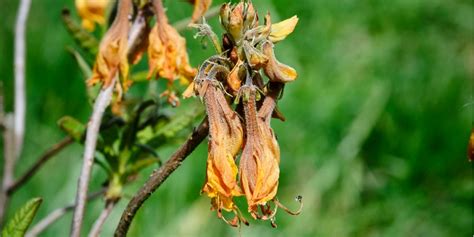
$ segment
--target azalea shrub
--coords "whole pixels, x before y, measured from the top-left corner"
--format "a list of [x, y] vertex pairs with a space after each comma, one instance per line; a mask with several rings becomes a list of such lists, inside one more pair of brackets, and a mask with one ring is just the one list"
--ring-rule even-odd
[[[224, 222], [234, 227], [250, 224], [243, 209], [247, 210], [252, 219], [269, 220], [271, 226], [276, 227], [275, 217], [279, 208], [292, 215], [298, 215], [302, 209], [302, 196], [297, 196], [296, 201], [300, 203], [300, 209], [292, 211], [279, 202], [277, 195], [280, 173], [280, 149], [276, 135], [271, 126], [272, 118], [286, 120], [276, 104], [283, 98], [283, 89], [297, 78], [296, 70], [278, 60], [275, 55], [276, 44], [289, 36], [296, 27], [299, 19], [295, 16], [280, 22], [272, 22], [271, 14], [259, 15], [251, 1], [243, 1], [216, 6], [213, 14], [218, 16], [223, 32], [219, 37], [207, 22], [205, 15], [212, 4], [211, 0], [190, 1], [194, 6], [194, 11], [187, 24], [187, 28], [196, 32], [195, 38], [212, 45], [215, 50], [214, 54], [202, 59], [201, 64], [193, 66], [189, 61], [186, 41], [169, 21], [162, 0], [121, 0], [117, 1], [99, 0], [76, 0], [76, 10], [82, 21], [78, 23], [67, 8], [63, 10], [62, 16], [65, 27], [76, 42], [76, 47], [68, 49], [84, 74], [90, 103], [93, 109], [89, 123], [83, 123], [77, 118], [65, 116], [59, 121], [59, 126], [75, 142], [84, 145], [86, 157], [88, 149], [94, 149], [93, 164], [108, 174], [100, 194], [105, 200], [104, 211], [90, 232], [91, 236], [97, 236], [111, 209], [124, 197], [124, 186], [134, 181], [137, 175], [146, 167], [153, 166], [170, 173], [162, 162], [157, 152], [160, 148], [184, 139], [196, 121], [203, 119], [208, 129], [208, 155], [205, 180], [201, 191], [211, 199], [211, 207]], [[88, 189], [82, 190], [81, 181], [88, 178], [87, 158], [84, 159], [83, 172], [79, 180], [72, 236], [79, 236], [83, 212], [80, 198]], [[150, 94], [137, 98], [127, 94], [137, 84], [149, 84]], [[127, 208], [115, 235], [121, 236], [127, 233], [120, 230], [124, 219], [129, 224]], [[156, 80], [166, 80], [166, 87], [160, 91], [156, 86]], [[236, 205], [234, 198], [246, 199], [247, 207]], [[144, 64], [149, 66], [146, 71], [137, 71], [133, 67]], [[97, 113], [100, 117], [98, 130], [94, 131], [94, 123]], [[196, 101], [181, 105], [182, 99]], [[104, 114], [98, 112], [108, 107]], [[36, 209], [41, 203], [35, 202]]]

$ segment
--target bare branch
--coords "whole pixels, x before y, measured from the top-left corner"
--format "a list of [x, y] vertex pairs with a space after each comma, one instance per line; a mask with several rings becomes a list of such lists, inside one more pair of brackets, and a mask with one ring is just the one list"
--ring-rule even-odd
[[98, 218], [94, 224], [89, 234], [89, 237], [98, 237], [101, 231], [106, 220], [112, 211], [115, 206], [117, 202], [118, 201], [110, 201], [108, 202], [107, 202], [105, 207], [102, 211]]
[[[39, 235], [40, 234], [47, 228], [68, 212], [73, 210], [75, 206], [74, 204], [70, 204], [70, 205], [60, 208], [57, 209], [52, 212], [47, 216], [37, 223], [25, 236], [26, 237], [34, 237]], [[91, 194], [87, 197], [87, 201], [90, 201], [102, 196], [101, 195], [107, 190], [105, 189], [101, 190]]]
[[11, 185], [8, 187], [7, 191], [7, 195], [10, 195], [14, 193], [20, 187], [24, 184], [51, 158], [57, 154], [64, 149], [64, 148], [73, 143], [74, 139], [72, 137], [68, 136], [64, 138], [59, 142], [55, 144], [42, 154], [36, 162], [19, 178]]
[[95, 153], [97, 139], [103, 114], [110, 103], [114, 86], [117, 80], [117, 76], [115, 76], [110, 86], [101, 90], [95, 102], [92, 114], [87, 128], [85, 144], [85, 149], [83, 159], [83, 163], [78, 183], [76, 199], [76, 204], [74, 211], [71, 236], [79, 237], [83, 219], [86, 202], [87, 191]]
[[15, 138], [15, 155], [14, 160], [19, 156], [22, 149], [24, 135], [26, 106], [25, 89], [25, 63], [26, 59], [25, 54], [26, 49], [25, 42], [25, 35], [26, 23], [28, 16], [31, 3], [31, 0], [21, 0], [17, 16], [15, 30], [14, 64], [15, 72], [15, 90], [14, 113], [15, 120], [13, 129]]
[[2, 99], [1, 118], [3, 127], [4, 149], [4, 170], [2, 180], [2, 188], [0, 191], [0, 225], [2, 224], [8, 200], [7, 189], [13, 181], [14, 175], [14, 169], [15, 163], [21, 152], [24, 136], [26, 106], [25, 91], [25, 53], [26, 49], [25, 42], [25, 29], [31, 3], [31, 0], [21, 0], [19, 6], [17, 15], [15, 28], [14, 59], [14, 70], [15, 80], [14, 89], [15, 93], [14, 104], [14, 110], [13, 115], [8, 114], [4, 117], [3, 98]]
[[138, 210], [154, 191], [160, 187], [160, 186], [181, 164], [205, 138], [208, 135], [209, 129], [207, 117], [201, 123], [193, 132], [189, 138], [180, 146], [165, 164], [158, 169], [153, 171], [150, 177], [142, 187], [134, 196], [130, 201], [122, 214], [120, 221], [116, 229], [115, 234], [116, 237], [126, 236], [131, 223]]

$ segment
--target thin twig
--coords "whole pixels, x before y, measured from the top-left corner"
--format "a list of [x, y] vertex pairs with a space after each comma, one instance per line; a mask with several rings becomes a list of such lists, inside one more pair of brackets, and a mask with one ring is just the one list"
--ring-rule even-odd
[[[112, 97], [112, 93], [116, 82], [118, 81], [117, 74], [113, 79], [110, 86], [102, 89], [96, 99], [94, 106], [93, 113], [89, 122], [87, 131], [86, 133], [85, 148], [83, 159], [83, 164], [79, 178], [76, 199], [76, 205], [74, 209], [73, 221], [72, 222], [71, 237], [79, 237], [82, 225], [85, 209], [86, 201], [85, 201], [87, 193], [90, 176], [92, 169], [93, 162], [97, 140], [98, 135], [103, 114], [110, 103]], [[137, 17], [129, 32], [128, 47], [129, 48], [137, 42], [134, 41], [143, 40], [139, 31], [135, 30], [137, 28], [143, 30], [147, 28], [142, 26], [147, 22]], [[119, 3], [119, 12], [117, 16], [117, 21], [120, 14], [124, 14], [125, 13], [120, 11], [130, 8], [127, 6], [122, 8], [120, 4], [131, 4], [131, 0], [121, 0]]]
[[109, 216], [111, 213], [117, 202], [116, 200], [107, 202], [105, 207], [102, 211], [98, 218], [94, 224], [89, 234], [89, 237], [98, 237], [101, 231], [106, 220]]
[[[190, 22], [191, 24], [191, 17], [190, 17], [178, 21], [174, 23], [173, 22], [173, 26], [177, 31], [181, 31], [187, 28], [189, 24]], [[208, 19], [216, 16], [219, 15], [220, 10], [220, 6], [216, 6], [211, 8], [205, 13], [204, 18]]]
[[24, 184], [51, 158], [57, 154], [61, 151], [66, 147], [74, 142], [73, 138], [69, 136], [64, 137], [62, 140], [55, 144], [42, 154], [36, 162], [19, 178], [7, 189], [7, 195], [11, 195], [20, 187]]
[[112, 94], [117, 77], [115, 76], [110, 86], [101, 90], [95, 102], [92, 115], [87, 128], [85, 144], [85, 148], [82, 167], [78, 183], [76, 199], [76, 204], [74, 211], [72, 227], [71, 236], [75, 237], [79, 237], [83, 219], [86, 202], [87, 191], [94, 158], [97, 139], [102, 117], [112, 98]]
[[[33, 227], [31, 229], [25, 236], [26, 237], [34, 237], [40, 234], [47, 228], [61, 217], [68, 212], [73, 210], [75, 206], [74, 204], [70, 204], [70, 205], [60, 208], [57, 209], [52, 212], [47, 216], [41, 220]], [[105, 189], [92, 193], [87, 197], [87, 201], [91, 201], [102, 196], [102, 194], [107, 190]]]
[[15, 28], [14, 53], [14, 74], [15, 78], [14, 91], [14, 101], [13, 116], [3, 116], [4, 111], [2, 107], [2, 123], [5, 128], [3, 132], [4, 142], [4, 170], [2, 180], [2, 188], [0, 191], [0, 225], [2, 224], [8, 200], [8, 195], [6, 194], [6, 190], [13, 181], [15, 163], [21, 152], [24, 137], [26, 104], [25, 93], [25, 53], [26, 49], [25, 42], [25, 29], [31, 3], [31, 0], [21, 0], [19, 6], [17, 15]]
[[24, 138], [25, 122], [26, 100], [25, 95], [25, 64], [26, 58], [25, 34], [26, 24], [31, 3], [31, 0], [21, 0], [18, 12], [15, 29], [15, 54], [14, 58], [15, 70], [15, 91], [14, 112], [15, 124], [14, 122], [15, 150], [15, 160], [19, 156], [22, 149], [23, 141]]
[[153, 192], [160, 187], [160, 186], [181, 164], [205, 138], [208, 134], [209, 129], [208, 125], [207, 116], [193, 132], [189, 138], [181, 145], [164, 165], [158, 169], [153, 171], [150, 177], [142, 187], [134, 196], [130, 201], [122, 214], [120, 221], [116, 229], [115, 234], [116, 237], [126, 236], [131, 223], [138, 210]]

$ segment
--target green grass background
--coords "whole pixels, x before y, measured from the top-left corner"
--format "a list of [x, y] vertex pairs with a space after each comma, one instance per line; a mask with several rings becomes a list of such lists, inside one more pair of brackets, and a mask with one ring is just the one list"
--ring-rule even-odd
[[[302, 194], [305, 206], [301, 216], [290, 216], [282, 211], [277, 214], [278, 229], [272, 229], [267, 222], [251, 221], [251, 226], [240, 229], [241, 236], [472, 236], [473, 232], [473, 165], [466, 160], [466, 151], [473, 111], [472, 86], [474, 75], [474, 3], [468, 0], [392, 0], [342, 0], [338, 1], [322, 0], [254, 0], [262, 16], [268, 10], [275, 22], [297, 14], [300, 20], [294, 33], [276, 46], [276, 54], [281, 61], [295, 67], [299, 74], [298, 79], [286, 87], [284, 97], [279, 104], [288, 121], [272, 121], [281, 147], [281, 175], [278, 198], [293, 209], [298, 205], [293, 200], [296, 195]], [[24, 152], [16, 168], [17, 176], [27, 169], [44, 150], [64, 136], [55, 123], [64, 115], [71, 115], [86, 123], [91, 110], [87, 103], [83, 76], [65, 48], [74, 44], [60, 21], [60, 12], [63, 7], [73, 8], [73, 1], [42, 0], [33, 1], [27, 29], [27, 120]], [[205, 177], [206, 147], [203, 143], [144, 205], [135, 219], [128, 236], [239, 236], [239, 230], [227, 226], [209, 210], [209, 200], [199, 193]], [[10, 218], [15, 209], [32, 197], [42, 196], [44, 200], [34, 223], [53, 210], [73, 201], [81, 162], [82, 146], [75, 144], [48, 163], [31, 181], [13, 196], [8, 213]], [[0, 76], [3, 84], [7, 110], [11, 111], [13, 94], [13, 29], [18, 2], [13, 0], [2, 0], [0, 4]], [[137, 181], [126, 189], [127, 197], [121, 201], [106, 223], [102, 236], [111, 236], [128, 198], [141, 186], [151, 172], [151, 168], [142, 172]], [[213, 53], [209, 50], [202, 50], [198, 40], [192, 39], [193, 31], [185, 31], [192, 64], [197, 65]], [[174, 22], [190, 14], [193, 9], [183, 1], [166, 1], [170, 20]], [[44, 232], [42, 236], [67, 236], [72, 218], [70, 213]], [[85, 230], [89, 229], [103, 205], [102, 200], [88, 204]], [[105, 177], [104, 173], [96, 166], [90, 190], [98, 190]], [[166, 158], [178, 144], [160, 151]], [[208, 20], [216, 27], [218, 19]]]

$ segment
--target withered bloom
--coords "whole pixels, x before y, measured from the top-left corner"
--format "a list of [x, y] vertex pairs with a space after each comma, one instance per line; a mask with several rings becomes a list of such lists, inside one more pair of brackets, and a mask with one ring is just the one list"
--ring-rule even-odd
[[169, 80], [170, 82], [181, 77], [190, 82], [195, 75], [197, 70], [190, 66], [186, 49], [186, 42], [184, 38], [180, 36], [178, 32], [169, 24], [162, 5], [161, 0], [155, 0], [153, 3], [157, 18], [157, 22], [150, 33], [149, 38], [148, 56], [149, 58], [149, 73], [148, 77], [150, 78], [155, 75]]
[[130, 83], [127, 80], [129, 67], [127, 59], [127, 40], [129, 28], [129, 14], [132, 9], [132, 4], [131, 0], [122, 0], [119, 4], [119, 10], [113, 23], [101, 41], [99, 50], [93, 70], [92, 76], [87, 83], [90, 86], [99, 82], [103, 82], [103, 87], [108, 87], [118, 71], [123, 78], [122, 85], [123, 90], [126, 91]]
[[204, 98], [209, 122], [209, 132], [208, 155], [206, 177], [206, 181], [201, 191], [205, 193], [211, 198], [212, 209], [217, 211], [219, 217], [225, 220], [221, 213], [222, 210], [235, 212], [236, 218], [229, 224], [236, 225], [238, 220], [238, 210], [233, 201], [233, 197], [242, 195], [242, 192], [237, 183], [237, 167], [235, 159], [243, 143], [243, 129], [238, 115], [230, 108], [226, 99], [223, 93], [219, 87], [219, 81], [212, 79], [204, 79], [196, 83], [197, 90], [200, 96]]
[[105, 11], [109, 3], [109, 0], [76, 0], [75, 2], [76, 8], [79, 14], [82, 19], [82, 27], [90, 31], [93, 31], [95, 27], [95, 23], [102, 25], [105, 23]]
[[[248, 210], [254, 218], [263, 219], [271, 218], [272, 213], [266, 203], [273, 200], [277, 192], [279, 175], [280, 149], [270, 125], [271, 114], [274, 109], [265, 109], [265, 113], [257, 113], [256, 104], [256, 88], [253, 86], [245, 85], [241, 87], [241, 94], [244, 108], [247, 137], [241, 157], [239, 170], [240, 174], [240, 183], [247, 200], [248, 206]], [[263, 214], [261, 215], [257, 212], [260, 205]]]
[[297, 74], [296, 70], [289, 66], [282, 63], [277, 60], [274, 54], [273, 45], [270, 41], [263, 42], [263, 51], [264, 55], [266, 55], [269, 60], [265, 67], [264, 66], [264, 71], [267, 76], [270, 80], [270, 81], [277, 82], [285, 83], [293, 81], [297, 78]]

